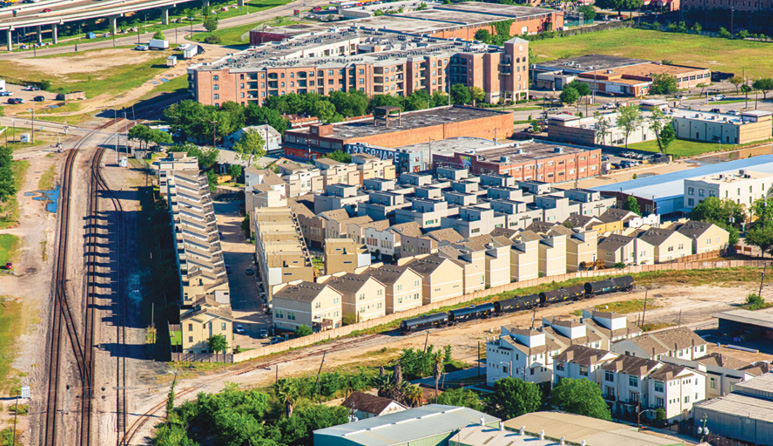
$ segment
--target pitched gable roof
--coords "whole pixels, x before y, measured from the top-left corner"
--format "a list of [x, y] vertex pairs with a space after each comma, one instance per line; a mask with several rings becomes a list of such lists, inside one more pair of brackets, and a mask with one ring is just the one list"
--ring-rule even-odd
[[376, 396], [361, 392], [356, 391], [351, 393], [340, 406], [346, 407], [345, 408], [377, 415], [381, 414], [390, 404], [396, 404], [406, 410], [406, 408], [392, 399]]
[[627, 221], [638, 216], [638, 215], [631, 211], [621, 209], [613, 208], [609, 208], [597, 218], [605, 223], [610, 223], [620, 221], [626, 222]]

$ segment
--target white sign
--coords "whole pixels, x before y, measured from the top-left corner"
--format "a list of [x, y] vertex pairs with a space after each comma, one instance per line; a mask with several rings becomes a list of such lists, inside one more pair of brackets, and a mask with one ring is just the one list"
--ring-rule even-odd
[[20, 397], [28, 399], [31, 398], [31, 394], [30, 387], [28, 386], [22, 386], [21, 388], [21, 392]]

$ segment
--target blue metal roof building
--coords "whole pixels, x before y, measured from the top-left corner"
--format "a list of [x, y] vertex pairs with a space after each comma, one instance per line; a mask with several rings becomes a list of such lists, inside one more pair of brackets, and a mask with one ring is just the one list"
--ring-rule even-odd
[[447, 446], [449, 438], [461, 429], [476, 424], [491, 427], [498, 427], [500, 419], [465, 407], [431, 404], [421, 407], [344, 424], [314, 431], [313, 436], [314, 446]]
[[684, 180], [725, 173], [746, 169], [758, 172], [773, 174], [773, 155], [764, 155], [755, 157], [701, 166], [696, 168], [659, 175], [655, 175], [628, 181], [595, 187], [590, 189], [603, 192], [613, 192], [622, 195], [631, 195], [644, 200], [654, 202], [654, 213], [661, 215], [671, 214], [680, 211], [684, 206]]

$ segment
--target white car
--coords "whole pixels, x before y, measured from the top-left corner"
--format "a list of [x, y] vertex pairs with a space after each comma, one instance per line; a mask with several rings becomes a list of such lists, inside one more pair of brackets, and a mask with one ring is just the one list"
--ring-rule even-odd
[[239, 324], [235, 326], [235, 332], [238, 334], [244, 334], [245, 332], [245, 331], [244, 327], [240, 324]]

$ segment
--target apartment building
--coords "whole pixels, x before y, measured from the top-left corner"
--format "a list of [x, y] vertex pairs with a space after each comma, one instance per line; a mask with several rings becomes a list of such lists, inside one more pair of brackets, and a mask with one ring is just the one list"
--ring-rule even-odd
[[328, 184], [325, 188], [325, 193], [315, 195], [314, 200], [314, 212], [317, 214], [328, 211], [340, 209], [344, 209], [350, 214], [355, 215], [359, 204], [364, 203], [369, 201], [369, 196], [361, 192], [357, 186], [345, 184]]
[[511, 282], [529, 280], [538, 278], [540, 270], [539, 240], [531, 238], [526, 239], [522, 238], [519, 241], [512, 241], [510, 256], [510, 274]]
[[166, 158], [161, 158], [153, 163], [158, 165], [156, 169], [158, 174], [159, 188], [161, 194], [166, 194], [167, 190], [167, 177], [174, 171], [198, 171], [198, 161], [197, 157], [189, 157], [186, 152], [169, 152]]
[[485, 255], [486, 287], [489, 288], [508, 284], [511, 280], [510, 272], [511, 264], [511, 249], [512, 245], [509, 239], [497, 237], [494, 237], [490, 242], [485, 244]]
[[642, 329], [635, 325], [628, 323], [627, 317], [623, 314], [619, 314], [614, 312], [600, 311], [592, 307], [582, 310], [582, 322], [586, 325], [588, 330], [593, 332], [600, 336], [601, 340], [600, 348], [604, 350], [611, 350], [612, 344], [620, 340], [632, 338], [642, 334]]
[[688, 360], [694, 360], [707, 354], [708, 343], [688, 328], [681, 327], [645, 334], [628, 339], [620, 340], [612, 344], [611, 351], [628, 356], [658, 360], [665, 356]]
[[[422, 236], [421, 230], [416, 222], [410, 222], [408, 223], [394, 225], [384, 229], [370, 228], [365, 229], [364, 234], [364, 240], [367, 247], [370, 252], [384, 258], [388, 258], [393, 260], [403, 255], [402, 243], [403, 236], [417, 238]], [[409, 256], [420, 254], [415, 252], [408, 252], [404, 255]]]
[[[233, 317], [230, 304], [230, 296], [222, 303], [210, 295], [201, 298], [186, 306], [180, 308], [180, 325], [182, 340], [182, 353], [228, 353], [232, 352], [233, 326]], [[226, 351], [213, 352], [209, 350], [209, 339], [219, 335], [223, 336], [228, 344]]]
[[377, 268], [371, 268], [362, 273], [364, 275], [372, 276], [385, 286], [385, 309], [387, 314], [404, 311], [419, 307], [423, 304], [423, 277], [408, 266], [390, 265], [384, 265]]
[[718, 252], [728, 246], [729, 242], [729, 235], [728, 231], [714, 224], [697, 221], [688, 221], [674, 225], [675, 230], [686, 236], [692, 240], [692, 254], [700, 254], [710, 252]]
[[573, 232], [567, 235], [566, 242], [566, 264], [567, 272], [574, 272], [586, 269], [596, 261], [598, 241], [597, 232], [593, 230], [589, 230], [582, 232]]
[[331, 238], [325, 240], [324, 249], [324, 256], [325, 274], [330, 275], [343, 272], [350, 273], [354, 273], [357, 269], [369, 266], [371, 262], [370, 254], [365, 247], [354, 240], [350, 238]]
[[499, 336], [486, 340], [486, 361], [487, 365], [486, 374], [487, 385], [492, 386], [497, 380], [507, 377], [515, 377], [530, 382], [549, 385], [552, 380], [552, 357], [559, 351], [549, 351], [544, 332], [528, 329], [522, 329], [510, 325], [501, 327], [501, 332]]
[[372, 276], [368, 275], [350, 274], [332, 276], [324, 282], [342, 295], [342, 303], [343, 315], [352, 315], [352, 320], [356, 322], [366, 321], [386, 315], [385, 294], [386, 294], [385, 285]]
[[464, 268], [450, 259], [440, 257], [436, 255], [430, 255], [413, 260], [406, 264], [411, 269], [417, 273], [422, 277], [422, 291], [423, 305], [439, 302], [455, 297], [460, 296], [464, 294]]
[[166, 192], [173, 229], [177, 265], [180, 276], [181, 289], [180, 304], [184, 306], [190, 305], [199, 298], [217, 291], [229, 292], [228, 282], [215, 214], [207, 180], [197, 171], [174, 170], [168, 172]]
[[452, 228], [465, 237], [472, 237], [484, 234], [489, 234], [495, 227], [505, 227], [505, 215], [497, 215], [493, 209], [488, 209], [475, 206], [464, 206], [459, 209], [459, 213], [454, 216], [450, 216], [441, 218], [441, 226], [445, 227]]
[[329, 28], [295, 36], [284, 41], [267, 43], [238, 52], [216, 61], [191, 66], [188, 70], [188, 85], [195, 99], [204, 104], [218, 106], [227, 101], [262, 104], [268, 97], [294, 93], [303, 94], [312, 92], [324, 95], [339, 91], [357, 91], [369, 96], [380, 94], [407, 96], [419, 90], [448, 92], [452, 84], [459, 83], [484, 89], [488, 102], [496, 102], [500, 99], [521, 99], [528, 96], [528, 41], [514, 37], [503, 47], [490, 46], [479, 42], [456, 42], [451, 40], [384, 30], [368, 29], [356, 25], [346, 28]]
[[578, 345], [572, 345], [559, 354], [553, 357], [553, 382], [555, 386], [563, 378], [578, 379], [588, 379], [594, 382], [598, 383], [602, 382], [604, 370], [601, 367], [617, 358], [619, 355], [605, 350]]
[[525, 241], [537, 241], [538, 255], [538, 271], [541, 276], [548, 276], [562, 274], [566, 274], [567, 269], [566, 240], [566, 235], [555, 234], [550, 236], [541, 234], [526, 230], [521, 232], [521, 238]]
[[748, 170], [738, 170], [737, 172], [723, 173], [696, 178], [688, 178], [684, 180], [684, 206], [691, 210], [708, 197], [716, 197], [720, 199], [728, 199], [748, 207], [761, 197], [767, 196], [773, 184], [773, 175], [766, 173], [756, 172]]
[[283, 283], [276, 287], [273, 297], [272, 323], [275, 328], [284, 330], [295, 331], [301, 325], [309, 326], [315, 331], [321, 331], [341, 327], [343, 311], [342, 304], [342, 293], [336, 290], [327, 284], [307, 281], [294, 281], [289, 283]]
[[310, 254], [306, 245], [299, 222], [294, 212], [288, 207], [266, 207], [255, 213], [256, 255], [259, 276], [261, 285], [269, 301], [271, 301], [274, 286], [299, 280], [309, 282], [313, 282], [315, 275]]
[[757, 110], [742, 112], [740, 116], [716, 113], [700, 112], [689, 110], [675, 109], [673, 113], [672, 124], [676, 131], [677, 138], [682, 139], [710, 142], [719, 142], [729, 144], [743, 144], [770, 139], [773, 128], [773, 113], [767, 111]]
[[654, 258], [656, 263], [663, 263], [675, 260], [692, 254], [693, 241], [686, 235], [673, 229], [650, 228], [645, 231], [637, 232], [636, 236], [654, 247]]
[[480, 290], [485, 289], [486, 281], [485, 282], [486, 274], [485, 249], [479, 246], [475, 246], [471, 244], [459, 245], [444, 244], [438, 248], [438, 256], [442, 258], [446, 258], [451, 260], [463, 269], [463, 294], [468, 294]]
[[606, 266], [612, 266], [619, 263], [627, 265], [634, 265], [655, 264], [655, 247], [642, 238], [615, 234], [612, 234], [602, 239], [598, 244], [597, 249], [598, 260], [604, 260]]
[[770, 368], [770, 363], [759, 363], [762, 367], [719, 353], [712, 353], [694, 360], [687, 360], [670, 357], [661, 357], [661, 361], [679, 366], [683, 366], [702, 373], [706, 376], [706, 400], [730, 394], [736, 384], [740, 383], [769, 372]]

